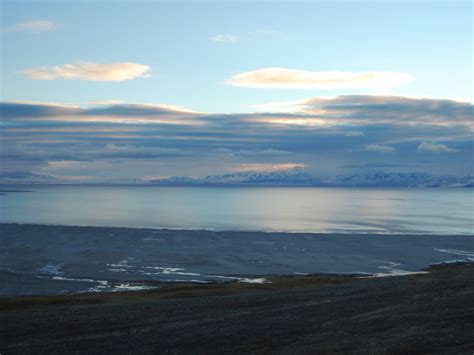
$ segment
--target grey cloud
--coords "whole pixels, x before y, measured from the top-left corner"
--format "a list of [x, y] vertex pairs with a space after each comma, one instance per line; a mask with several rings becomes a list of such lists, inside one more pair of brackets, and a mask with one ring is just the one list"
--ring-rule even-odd
[[[435, 100], [361, 95], [357, 96], [342, 96], [330, 99], [311, 99], [305, 101], [304, 110], [299, 113], [269, 113], [210, 114], [189, 112], [164, 105], [113, 104], [106, 106], [86, 108], [44, 104], [22, 103], [0, 103], [2, 127], [2, 164], [16, 162], [24, 169], [53, 160], [79, 160], [87, 162], [109, 159], [127, 159], [127, 164], [133, 171], [134, 161], [167, 161], [169, 165], [147, 175], [174, 175], [179, 171], [198, 171], [218, 175], [226, 167], [241, 163], [279, 164], [289, 161], [304, 163], [316, 173], [325, 173], [326, 169], [336, 170], [345, 166], [368, 164], [377, 157], [388, 157], [377, 152], [396, 151], [390, 155], [390, 163], [395, 167], [417, 165], [416, 157], [430, 159], [430, 165], [440, 171], [470, 173], [472, 169], [472, 150], [470, 124], [473, 105], [449, 100]], [[291, 120], [322, 119], [329, 124], [311, 126], [271, 123], [278, 119]], [[427, 144], [437, 145], [438, 152], [460, 150], [455, 154], [413, 154], [426, 148]]]
[[71, 115], [80, 115], [84, 110], [80, 108], [48, 104], [21, 103], [11, 102], [0, 103], [0, 116], [2, 120], [20, 118], [44, 118]]
[[68, 117], [68, 121], [80, 121], [82, 117], [87, 117], [91, 116], [98, 117], [109, 117], [113, 116], [118, 117], [141, 118], [158, 117], [163, 116], [192, 118], [198, 114], [161, 105], [121, 104], [116, 104], [105, 106], [86, 108], [54, 104], [49, 104], [10, 102], [2, 102], [0, 105], [0, 115], [4, 120], [20, 118], [21, 119], [29, 119], [46, 120], [49, 118]]
[[425, 142], [420, 143], [417, 149], [418, 154], [419, 153], [437, 153], [435, 154], [444, 153], [450, 153], [459, 152], [459, 150], [451, 148], [444, 144], [431, 142], [427, 142], [423, 141]]
[[413, 123], [430, 123], [435, 124], [444, 122], [453, 124], [458, 123], [462, 123], [469, 124], [473, 117], [473, 105], [469, 103], [443, 99], [434, 99], [412, 98], [397, 96], [353, 95], [344, 95], [329, 99], [312, 98], [303, 102], [304, 112], [308, 113], [324, 111], [326, 115], [340, 117], [357, 120], [362, 120], [367, 119], [371, 120], [384, 121], [388, 120], [392, 122], [412, 120]]
[[136, 117], [157, 116], [167, 114], [178, 115], [183, 113], [189, 115], [189, 112], [181, 111], [162, 106], [156, 105], [125, 104], [116, 104], [103, 107], [96, 107], [88, 109], [83, 112], [84, 115], [96, 116], [100, 116], [104, 115], [109, 116], [113, 116], [128, 117], [126, 116]]
[[365, 164], [356, 164], [340, 165], [341, 168], [356, 169], [376, 169], [395, 168], [417, 168], [421, 165], [413, 164], [400, 164], [380, 163], [369, 163]]
[[367, 145], [365, 149], [368, 151], [378, 152], [383, 153], [392, 153], [396, 151], [396, 149], [392, 147], [384, 145], [376, 144], [369, 144], [371, 145]]

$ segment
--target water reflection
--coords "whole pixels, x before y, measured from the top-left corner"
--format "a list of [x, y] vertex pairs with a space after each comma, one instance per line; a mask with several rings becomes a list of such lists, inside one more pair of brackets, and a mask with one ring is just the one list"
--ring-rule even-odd
[[28, 187], [36, 191], [31, 193], [10, 193], [0, 197], [2, 207], [0, 221], [7, 222], [76, 225], [198, 229], [292, 231], [331, 232], [427, 233], [446, 234], [473, 234], [473, 189], [374, 189], [322, 188], [217, 188], [173, 187], [50, 187]]

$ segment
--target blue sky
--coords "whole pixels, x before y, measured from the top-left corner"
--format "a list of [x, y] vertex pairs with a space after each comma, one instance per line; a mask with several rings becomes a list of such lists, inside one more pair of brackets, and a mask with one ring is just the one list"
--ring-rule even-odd
[[[421, 171], [462, 174], [472, 172], [472, 4], [468, 2], [205, 2], [46, 2], [3, 1], [2, 6], [2, 58], [1, 69], [5, 154], [1, 164], [4, 171], [31, 171], [70, 179], [94, 181], [115, 176], [126, 178], [179, 175], [197, 176], [260, 167], [265, 170], [296, 165], [315, 173], [334, 174], [348, 171], [340, 167], [354, 161], [362, 168], [389, 160], [395, 165]], [[76, 107], [90, 112], [53, 113], [58, 104], [65, 109]], [[374, 116], [374, 101], [388, 118], [382, 121]], [[86, 133], [100, 125], [105, 132], [100, 138]], [[139, 105], [154, 105], [153, 113], [136, 112]], [[39, 105], [46, 113], [41, 117], [34, 113]], [[92, 115], [101, 107], [112, 113]], [[347, 106], [346, 95], [357, 98]], [[186, 139], [198, 135], [193, 144]], [[126, 169], [132, 163], [137, 169]]]

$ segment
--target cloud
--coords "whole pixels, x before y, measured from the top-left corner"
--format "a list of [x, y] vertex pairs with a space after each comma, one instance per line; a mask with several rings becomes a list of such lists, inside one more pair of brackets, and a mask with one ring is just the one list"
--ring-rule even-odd
[[6, 32], [30, 32], [35, 33], [46, 32], [55, 30], [61, 26], [61, 25], [52, 21], [39, 19], [37, 20], [32, 20], [16, 24], [3, 30]]
[[256, 70], [233, 75], [228, 82], [233, 86], [258, 88], [289, 89], [376, 89], [386, 89], [409, 83], [413, 80], [413, 76], [407, 73], [395, 72], [362, 72], [358, 73], [350, 72], [331, 71], [325, 72], [314, 72], [284, 68], [262, 68]]
[[378, 95], [341, 95], [332, 97], [315, 97], [297, 101], [277, 102], [260, 105], [257, 107], [262, 111], [266, 109], [269, 113], [284, 115], [298, 119], [305, 117], [317, 118], [327, 123], [348, 124], [385, 124], [409, 126], [426, 125], [434, 125], [442, 127], [463, 126], [474, 131], [473, 114], [473, 103], [444, 99], [412, 98], [413, 97]]
[[392, 153], [396, 151], [396, 149], [392, 147], [384, 145], [375, 144], [371, 144], [366, 146], [365, 150], [370, 151], [384, 153]]
[[357, 169], [377, 169], [396, 168], [415, 168], [419, 167], [419, 165], [413, 164], [401, 164], [381, 163], [368, 163], [364, 164], [353, 164], [343, 165], [339, 166], [342, 168]]
[[83, 62], [75, 64], [66, 64], [59, 66], [34, 68], [24, 70], [23, 73], [30, 78], [34, 80], [48, 80], [63, 79], [67, 80], [78, 79], [94, 81], [122, 81], [131, 80], [140, 77], [145, 77], [149, 75], [150, 67], [147, 65], [125, 62], [110, 63], [104, 64], [89, 62]]
[[218, 34], [210, 37], [208, 38], [212, 41], [217, 42], [231, 43], [235, 43], [239, 41], [239, 37], [234, 35], [228, 34]]
[[84, 123], [88, 122], [92, 124], [98, 123], [135, 124], [151, 124], [190, 125], [201, 125], [207, 122], [198, 120], [200, 113], [177, 106], [169, 105], [135, 104], [116, 104], [85, 107], [72, 106], [56, 104], [48, 104], [24, 102], [0, 102], [0, 115], [3, 121], [38, 121], [59, 122], [80, 122]]
[[[306, 166], [309, 172], [317, 174], [337, 173], [345, 165], [360, 165], [387, 162], [387, 153], [397, 151], [390, 155], [390, 163], [399, 167], [418, 164], [441, 173], [468, 174], [472, 172], [472, 131], [468, 130], [472, 122], [472, 105], [449, 100], [420, 99], [390, 96], [352, 95], [301, 100], [299, 112], [286, 113], [282, 112], [214, 113], [191, 112], [179, 107], [160, 104], [137, 104], [115, 103], [97, 106], [79, 106], [26, 102], [0, 102], [0, 111], [2, 130], [2, 170], [35, 171], [49, 174], [52, 166], [44, 162], [59, 161], [82, 161], [87, 167], [87, 174], [103, 177], [112, 176], [171, 176], [175, 175], [192, 176], [218, 175], [226, 171], [276, 171]], [[460, 151], [456, 154], [415, 154], [419, 145], [418, 151], [426, 150], [427, 145], [437, 144], [436, 152]], [[58, 164], [56, 168], [65, 171], [66, 164]], [[78, 170], [78, 175], [86, 175]]]
[[133, 158], [142, 157], [150, 157], [167, 156], [172, 157], [185, 155], [189, 155], [189, 153], [179, 149], [173, 148], [165, 148], [157, 146], [148, 146], [139, 145], [141, 146], [131, 145], [118, 145], [110, 143], [103, 149], [96, 151], [94, 155], [109, 157], [129, 157]]
[[231, 168], [230, 171], [245, 172], [266, 172], [283, 171], [287, 171], [307, 167], [307, 164], [297, 163], [290, 163], [270, 164], [266, 164], [257, 163], [253, 164], [240, 164]]
[[423, 141], [417, 148], [417, 152], [420, 153], [450, 153], [459, 152], [459, 150], [451, 148], [444, 144], [429, 142]]

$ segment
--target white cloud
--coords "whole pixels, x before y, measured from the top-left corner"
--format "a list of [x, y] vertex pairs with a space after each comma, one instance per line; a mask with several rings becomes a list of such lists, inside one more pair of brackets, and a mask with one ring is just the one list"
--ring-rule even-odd
[[62, 26], [61, 25], [52, 21], [46, 20], [33, 20], [29, 21], [23, 22], [14, 25], [5, 29], [4, 31], [9, 32], [29, 32], [38, 33], [43, 32], [52, 31]]
[[451, 148], [444, 144], [428, 142], [424, 141], [418, 146], [417, 151], [419, 153], [450, 153], [459, 152], [459, 150]]
[[395, 72], [363, 72], [359, 73], [334, 71], [322, 72], [314, 72], [284, 68], [263, 68], [234, 75], [228, 82], [232, 85], [241, 87], [264, 88], [289, 89], [372, 89], [378, 90], [391, 88], [411, 82], [413, 80], [413, 76], [407, 73]]
[[276, 113], [298, 113], [303, 112], [306, 108], [306, 100], [295, 100], [293, 101], [287, 101], [271, 102], [269, 103], [252, 105], [251, 107], [257, 111], [255, 112]]
[[396, 149], [392, 147], [383, 145], [375, 144], [370, 144], [372, 145], [367, 145], [366, 148], [367, 151], [371, 151], [383, 153], [392, 153], [396, 151]]
[[228, 34], [219, 34], [209, 37], [210, 41], [219, 42], [234, 43], [238, 42], [239, 38], [239, 37], [234, 35]]
[[150, 67], [147, 65], [125, 62], [110, 63], [104, 64], [89, 62], [83, 62], [75, 64], [66, 64], [59, 66], [34, 68], [25, 70], [23, 73], [30, 78], [36, 80], [44, 80], [65, 79], [67, 80], [78, 79], [94, 81], [122, 81], [134, 79], [140, 77], [145, 77], [149, 75]]
[[272, 164], [256, 163], [254, 164], [240, 164], [231, 168], [230, 171], [247, 172], [264, 172], [283, 171], [287, 171], [307, 167], [307, 164], [297, 163], [290, 163]]

